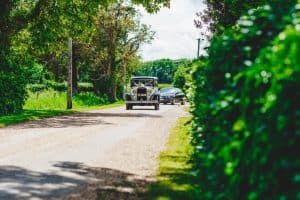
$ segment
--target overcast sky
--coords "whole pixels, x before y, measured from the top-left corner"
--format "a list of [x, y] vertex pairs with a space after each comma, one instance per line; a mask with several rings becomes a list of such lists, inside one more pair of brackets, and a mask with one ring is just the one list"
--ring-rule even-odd
[[144, 45], [142, 48], [141, 53], [143, 60], [147, 61], [162, 58], [169, 58], [173, 59], [182, 58], [195, 58], [197, 53], [197, 42], [196, 40], [199, 36], [199, 30], [196, 29], [193, 21], [196, 17], [195, 13], [205, 8], [201, 0], [171, 0], [171, 5], [170, 9], [166, 8], [161, 9], [159, 13], [153, 14], [149, 14], [142, 9], [142, 22], [146, 24], [151, 25], [151, 29], [156, 32], [155, 37], [151, 44]]

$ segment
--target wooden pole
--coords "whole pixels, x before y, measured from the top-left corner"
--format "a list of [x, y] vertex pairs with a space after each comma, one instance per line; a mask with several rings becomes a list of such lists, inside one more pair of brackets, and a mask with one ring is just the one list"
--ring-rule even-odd
[[125, 101], [126, 91], [127, 93], [126, 80], [126, 72], [127, 74], [126, 69], [126, 63], [124, 66], [124, 78], [123, 76], [124, 80], [123, 82], [124, 82], [123, 94], [123, 98]]
[[68, 82], [67, 99], [67, 109], [72, 109], [72, 75], [73, 77], [72, 68], [73, 59], [72, 56], [72, 38], [70, 38], [69, 41], [69, 61], [68, 78]]

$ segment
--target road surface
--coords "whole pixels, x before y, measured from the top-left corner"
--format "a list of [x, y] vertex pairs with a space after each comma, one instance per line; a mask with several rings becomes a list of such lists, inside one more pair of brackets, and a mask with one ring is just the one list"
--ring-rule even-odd
[[170, 129], [175, 126], [177, 119], [186, 114], [182, 106], [161, 105], [161, 110], [155, 111], [150, 106], [148, 110], [140, 109], [126, 111], [123, 107], [80, 113], [73, 115], [44, 119], [25, 123], [0, 129], [0, 199], [140, 199], [142, 190], [149, 182], [153, 181], [152, 175], [156, 172], [159, 152], [163, 150]]

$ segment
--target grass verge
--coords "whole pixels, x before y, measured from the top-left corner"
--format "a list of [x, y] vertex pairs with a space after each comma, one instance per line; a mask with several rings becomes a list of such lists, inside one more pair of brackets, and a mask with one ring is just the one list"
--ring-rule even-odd
[[26, 121], [33, 120], [50, 117], [71, 114], [77, 112], [81, 112], [91, 110], [103, 109], [107, 108], [118, 107], [124, 104], [123, 100], [114, 103], [110, 103], [104, 98], [98, 97], [90, 93], [82, 94], [73, 97], [73, 110], [66, 110], [66, 94], [61, 92], [53, 91], [45, 91], [41, 93], [29, 93], [29, 96], [24, 106], [24, 110], [22, 112], [10, 115], [4, 116], [0, 116], [0, 128], [10, 125], [15, 124]]
[[166, 83], [162, 83], [158, 85], [159, 89], [164, 88], [171, 87], [175, 87], [171, 84]]
[[191, 143], [190, 128], [190, 123], [191, 117], [185, 117], [180, 119], [176, 127], [172, 131], [169, 138], [167, 145], [166, 150], [161, 153], [159, 160], [159, 166], [157, 178], [157, 182], [150, 185], [146, 194], [146, 199], [169, 200], [198, 199], [199, 194], [199, 190], [197, 190], [196, 177], [192, 175], [192, 165], [191, 160], [193, 152], [193, 147]]

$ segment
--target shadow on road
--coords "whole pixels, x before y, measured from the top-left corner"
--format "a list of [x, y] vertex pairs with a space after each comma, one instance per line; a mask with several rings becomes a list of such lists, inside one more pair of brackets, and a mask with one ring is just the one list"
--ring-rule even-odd
[[0, 199], [19, 199], [21, 200], [34, 198], [43, 199], [83, 199], [142, 199], [142, 191], [148, 183], [145, 179], [137, 178], [132, 174], [112, 169], [104, 168], [95, 168], [86, 166], [80, 163], [72, 162], [60, 162], [53, 165], [59, 172], [47, 173], [37, 172], [14, 166], [0, 166]]
[[82, 113], [77, 113], [70, 115], [55, 117], [38, 120], [30, 121], [23, 124], [21, 124], [14, 126], [15, 129], [19, 129], [42, 128], [59, 128], [76, 127], [80, 127], [94, 125], [109, 125], [113, 123], [111, 123], [106, 121], [106, 118], [112, 117], [131, 118], [141, 118], [145, 117], [150, 118], [159, 118], [163, 117], [159, 115], [140, 113], [107, 113], [101, 112], [97, 113], [89, 112], [80, 112]]

